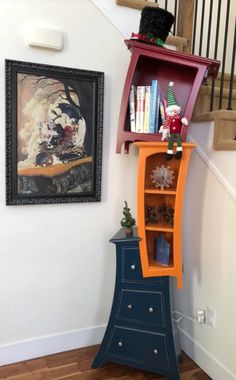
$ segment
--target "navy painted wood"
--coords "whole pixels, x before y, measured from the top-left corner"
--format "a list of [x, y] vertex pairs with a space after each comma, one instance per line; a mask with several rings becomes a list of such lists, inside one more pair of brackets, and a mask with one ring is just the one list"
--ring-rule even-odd
[[97, 368], [108, 361], [126, 365], [160, 374], [165, 375], [172, 380], [180, 380], [172, 328], [169, 288], [169, 277], [161, 277], [143, 278], [139, 253], [139, 239], [135, 228], [133, 237], [126, 238], [123, 228], [111, 240], [116, 246], [116, 281], [113, 302], [110, 317], [102, 343], [93, 363], [92, 367]]

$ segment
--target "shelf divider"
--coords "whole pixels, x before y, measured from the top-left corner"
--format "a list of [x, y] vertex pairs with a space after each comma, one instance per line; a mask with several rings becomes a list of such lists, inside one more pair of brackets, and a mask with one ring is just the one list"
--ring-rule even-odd
[[144, 190], [145, 194], [157, 194], [172, 195], [176, 195], [176, 190], [168, 190], [152, 189], [146, 189]]

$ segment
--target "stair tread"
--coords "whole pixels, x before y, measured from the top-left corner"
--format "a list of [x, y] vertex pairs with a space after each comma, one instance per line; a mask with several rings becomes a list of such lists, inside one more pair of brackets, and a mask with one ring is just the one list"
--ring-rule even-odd
[[187, 46], [188, 42], [188, 40], [186, 38], [178, 36], [168, 35], [167, 40], [166, 38], [166, 43], [173, 44], [176, 42], [178, 45], [179, 43], [185, 45], [183, 46]]
[[236, 121], [236, 111], [230, 110], [216, 110], [212, 111], [195, 114], [193, 116], [192, 121], [196, 122], [213, 121], [217, 119], [220, 120]]
[[[212, 87], [209, 85], [203, 85], [200, 87], [199, 94], [202, 95], [211, 95]], [[221, 88], [219, 86], [215, 86], [214, 88], [214, 92], [215, 96], [219, 96]], [[229, 95], [229, 89], [227, 88], [223, 88], [223, 95], [224, 97], [228, 97]], [[236, 98], [236, 91], [234, 88], [232, 91], [232, 97], [235, 98]]]

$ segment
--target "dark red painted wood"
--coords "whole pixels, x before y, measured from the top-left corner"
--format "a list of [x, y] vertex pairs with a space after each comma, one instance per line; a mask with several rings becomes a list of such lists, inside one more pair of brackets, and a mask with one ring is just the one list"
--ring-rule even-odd
[[[126, 78], [121, 103], [118, 130], [116, 152], [120, 153], [123, 142], [125, 145], [125, 153], [129, 153], [129, 145], [135, 141], [161, 141], [161, 134], [147, 134], [130, 132], [129, 113], [129, 96], [131, 85], [150, 85], [152, 79], [158, 79], [162, 98], [166, 97], [168, 85], [170, 81], [174, 81], [174, 90], [175, 96], [182, 109], [182, 116], [185, 116], [190, 122], [198, 92], [204, 78], [210, 75], [217, 76], [220, 64], [218, 61], [172, 50], [145, 43], [135, 40], [126, 40], [125, 42], [132, 55]], [[182, 140], [186, 141], [187, 132], [188, 128], [183, 126], [181, 134]]]

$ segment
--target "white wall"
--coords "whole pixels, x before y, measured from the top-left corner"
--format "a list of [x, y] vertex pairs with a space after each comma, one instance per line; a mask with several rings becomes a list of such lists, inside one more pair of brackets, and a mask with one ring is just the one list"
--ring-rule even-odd
[[175, 305], [177, 310], [194, 319], [197, 310], [210, 308], [216, 311], [216, 324], [214, 328], [206, 324], [200, 325], [185, 318], [179, 323], [182, 348], [197, 361], [200, 366], [215, 380], [229, 380], [236, 379], [235, 347], [236, 341], [235, 330], [236, 326], [235, 283], [236, 279], [235, 268], [236, 263], [235, 250], [235, 225], [236, 205], [235, 201], [222, 185], [214, 174], [198, 154], [194, 151], [191, 162], [185, 194], [182, 249], [184, 266], [183, 283], [183, 290], [175, 292]]
[[[1, 38], [0, 61], [1, 92], [0, 135], [0, 232], [0, 364], [39, 354], [49, 353], [66, 348], [95, 343], [100, 340], [109, 315], [113, 292], [115, 264], [115, 248], [108, 241], [119, 228], [122, 215], [123, 201], [127, 200], [134, 214], [136, 207], [135, 195], [136, 177], [136, 155], [116, 155], [115, 151], [118, 117], [122, 90], [130, 55], [125, 46], [121, 35], [89, 0], [49, 0], [45, 1], [15, 0], [0, 0]], [[102, 201], [98, 203], [28, 206], [5, 206], [5, 137], [4, 58], [85, 69], [105, 72], [104, 131], [103, 146], [102, 191]], [[59, 52], [27, 47], [22, 34], [29, 23], [42, 24], [59, 28], [63, 32], [65, 43], [63, 51]]]

